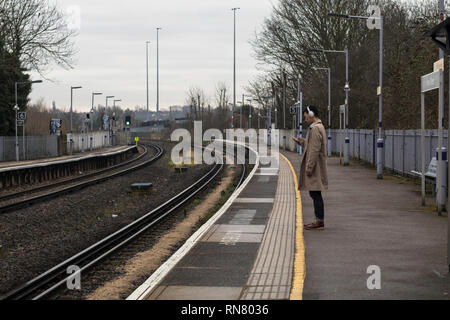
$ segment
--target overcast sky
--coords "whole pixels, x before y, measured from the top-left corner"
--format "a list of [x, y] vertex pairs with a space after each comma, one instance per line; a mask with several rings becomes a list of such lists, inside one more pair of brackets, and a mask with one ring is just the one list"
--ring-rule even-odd
[[[55, 0], [62, 11], [73, 5], [81, 10], [81, 28], [75, 41], [78, 52], [75, 58], [77, 62], [73, 71], [55, 67], [45, 75], [53, 81], [35, 85], [31, 97], [32, 103], [43, 97], [49, 107], [54, 100], [59, 108], [70, 106], [70, 86], [83, 85], [83, 89], [75, 91], [74, 100], [74, 109], [86, 111], [90, 109], [92, 91], [98, 91], [123, 100], [120, 106], [133, 108], [137, 105], [146, 106], [146, 97], [145, 41], [150, 41], [150, 108], [156, 109], [156, 27], [161, 27], [160, 36], [160, 108], [167, 108], [173, 105], [183, 105], [186, 99], [186, 93], [191, 86], [197, 86], [205, 90], [214, 104], [213, 96], [216, 84], [220, 81], [226, 81], [231, 91], [233, 75], [233, 16], [232, 7], [241, 7], [237, 14], [237, 94], [239, 98], [244, 93], [242, 89], [257, 72], [256, 65], [249, 41], [261, 27], [264, 18], [269, 16], [273, 4], [277, 0], [87, 0]], [[105, 104], [104, 96], [97, 99], [95, 104]], [[33, 79], [37, 79], [40, 75], [32, 74]]]

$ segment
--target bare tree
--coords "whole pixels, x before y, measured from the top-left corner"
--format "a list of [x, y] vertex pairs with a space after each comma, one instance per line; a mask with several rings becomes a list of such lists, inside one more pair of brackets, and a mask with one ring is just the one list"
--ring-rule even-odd
[[190, 116], [192, 120], [196, 120], [201, 119], [205, 106], [208, 104], [208, 100], [206, 95], [204, 91], [201, 89], [197, 87], [191, 87], [187, 93], [186, 104], [191, 107], [191, 114]]
[[[279, 0], [273, 9], [271, 16], [264, 21], [262, 31], [251, 41], [263, 74], [251, 82], [247, 90], [259, 100], [262, 95], [271, 94], [270, 87], [273, 82], [276, 87], [281, 87], [281, 70], [286, 70], [289, 80], [300, 76], [305, 104], [316, 104], [325, 116], [327, 112], [327, 76], [322, 72], [314, 71], [312, 67], [330, 67], [332, 71], [332, 118], [337, 119], [339, 105], [344, 103], [345, 93], [343, 89], [345, 81], [345, 56], [341, 54], [311, 52], [310, 48], [342, 50], [348, 47], [350, 56], [350, 105], [351, 109], [350, 126], [357, 128], [376, 128], [378, 121], [378, 98], [375, 93], [378, 83], [378, 49], [379, 45], [378, 30], [368, 30], [365, 21], [354, 19], [340, 19], [327, 16], [332, 12], [367, 16], [366, 8], [374, 1], [364, 0]], [[437, 22], [438, 13], [437, 4], [422, 0], [414, 2], [402, 2], [391, 0], [379, 0], [377, 3], [381, 8], [384, 19], [384, 104], [383, 120], [386, 128], [413, 128], [419, 125], [420, 100], [417, 95], [420, 76], [430, 71], [430, 67], [437, 58], [437, 49], [423, 36], [424, 32]], [[294, 102], [297, 98], [296, 81], [287, 81], [290, 100]], [[436, 115], [432, 112], [430, 118], [433, 123]]]
[[72, 39], [76, 34], [76, 31], [69, 29], [66, 18], [58, 9], [55, 4], [51, 4], [48, 0], [0, 0], [0, 12], [2, 13], [1, 28], [4, 40], [3, 44], [7, 51], [20, 59], [21, 67], [41, 73], [52, 63], [54, 63], [65, 68], [71, 68], [73, 64], [73, 56], [75, 51]]
[[230, 100], [229, 88], [225, 82], [220, 82], [216, 85], [215, 96], [215, 101], [218, 107], [222, 109], [226, 109]]

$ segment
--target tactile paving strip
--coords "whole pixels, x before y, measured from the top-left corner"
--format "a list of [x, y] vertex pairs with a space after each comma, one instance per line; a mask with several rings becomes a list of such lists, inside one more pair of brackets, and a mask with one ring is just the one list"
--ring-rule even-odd
[[295, 232], [296, 200], [294, 184], [293, 178], [289, 167], [286, 161], [280, 159], [280, 168], [277, 191], [275, 197], [274, 206], [258, 252], [257, 257], [246, 285], [241, 295], [241, 299], [246, 300], [258, 300], [289, 299], [290, 291], [292, 283], [295, 248]]

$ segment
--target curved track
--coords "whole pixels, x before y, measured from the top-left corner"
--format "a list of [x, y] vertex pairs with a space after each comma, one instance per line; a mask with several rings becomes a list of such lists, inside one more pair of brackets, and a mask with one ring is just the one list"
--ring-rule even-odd
[[[125, 174], [138, 169], [155, 162], [163, 156], [164, 151], [159, 145], [148, 145], [156, 151], [156, 155], [147, 159], [144, 158], [148, 155], [148, 149], [144, 146], [145, 151], [136, 158], [105, 169], [100, 170], [83, 176], [74, 178], [35, 188], [0, 197], [0, 214], [17, 210], [21, 208], [47, 200], [88, 187]], [[26, 198], [16, 201], [9, 202], [9, 200], [16, 199], [30, 194], [34, 194], [57, 187], [57, 189]], [[111, 173], [109, 172], [131, 164], [136, 162], [140, 162], [139, 163], [118, 171]], [[102, 176], [91, 179], [88, 178], [101, 175]], [[87, 181], [81, 181], [87, 179]]]
[[[81, 252], [66, 260], [16, 289], [1, 297], [1, 299], [15, 300], [24, 299], [29, 299], [36, 300], [44, 298], [62, 287], [76, 275], [74, 274], [68, 276], [66, 272], [68, 267], [73, 266], [77, 266], [81, 269], [77, 272], [82, 273], [132, 241], [170, 214], [178, 209], [207, 187], [211, 181], [215, 179], [225, 166], [222, 160], [218, 163], [210, 171], [191, 186], [171, 199], [167, 201], [142, 217], [91, 246]], [[240, 186], [246, 175], [246, 166], [242, 165], [243, 169], [241, 178], [236, 188]]]

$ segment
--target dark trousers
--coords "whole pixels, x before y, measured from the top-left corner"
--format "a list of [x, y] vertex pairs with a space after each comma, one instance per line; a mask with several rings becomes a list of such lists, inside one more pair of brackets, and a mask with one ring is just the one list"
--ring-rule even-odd
[[321, 191], [309, 191], [310, 195], [313, 200], [314, 204], [315, 215], [317, 220], [320, 221], [324, 221], [324, 204], [322, 196]]

